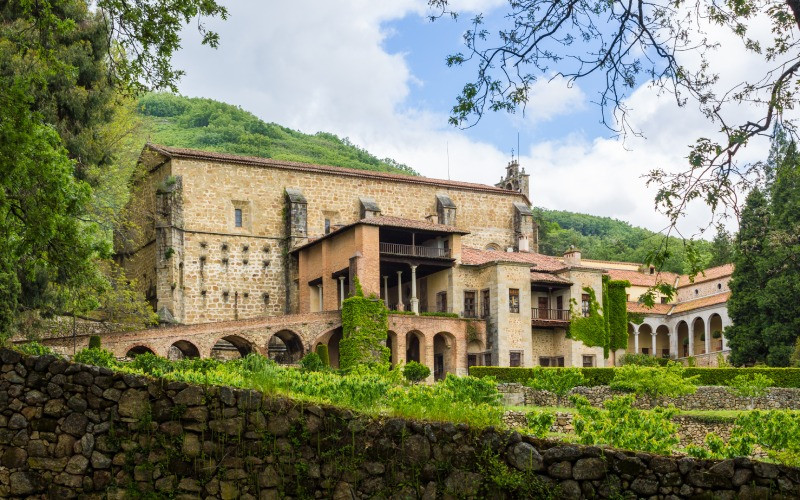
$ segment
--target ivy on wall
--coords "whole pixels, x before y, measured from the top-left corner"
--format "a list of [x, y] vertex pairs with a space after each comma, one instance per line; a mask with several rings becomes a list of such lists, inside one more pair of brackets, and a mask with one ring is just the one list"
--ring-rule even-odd
[[388, 331], [387, 310], [383, 301], [374, 296], [365, 297], [359, 281], [355, 278], [355, 294], [343, 301], [342, 312], [342, 337], [339, 347], [340, 369], [346, 370], [352, 368], [361, 363], [388, 362], [389, 358], [389, 350], [386, 346]]
[[630, 282], [618, 280], [610, 280], [608, 276], [603, 276], [602, 289], [603, 308], [597, 300], [594, 289], [590, 287], [584, 287], [583, 292], [589, 296], [589, 309], [587, 317], [580, 314], [572, 308], [571, 315], [572, 319], [566, 337], [582, 342], [589, 347], [602, 347], [604, 351], [604, 358], [608, 358], [610, 350], [621, 349], [627, 347], [627, 326], [628, 320], [626, 287], [630, 286]]

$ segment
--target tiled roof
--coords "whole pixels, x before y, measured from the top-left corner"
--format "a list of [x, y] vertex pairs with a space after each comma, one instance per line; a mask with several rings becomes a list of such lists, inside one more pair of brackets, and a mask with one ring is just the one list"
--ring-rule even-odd
[[542, 272], [537, 272], [531, 271], [531, 281], [538, 283], [547, 283], [564, 284], [571, 285], [572, 282], [560, 276], [554, 274]]
[[550, 272], [562, 270], [566, 267], [563, 263], [556, 258], [536, 253], [516, 252], [507, 252], [491, 250], [483, 250], [464, 246], [462, 247], [461, 262], [465, 265], [480, 265], [492, 262], [511, 262], [528, 263], [538, 271]]
[[675, 306], [672, 304], [663, 304], [657, 303], [651, 308], [646, 307], [645, 305], [638, 302], [633, 302], [629, 301], [627, 304], [627, 311], [631, 313], [639, 313], [651, 315], [652, 314], [662, 315], [666, 315]]
[[673, 286], [678, 275], [668, 272], [663, 272], [656, 274], [648, 274], [636, 271], [612, 269], [608, 269], [606, 272], [612, 280], [627, 280], [634, 286], [643, 286], [650, 287], [660, 283], [665, 283]]
[[635, 266], [638, 268], [643, 264], [639, 263], [623, 261], [606, 260], [596, 259], [592, 259], [582, 258], [581, 261], [584, 262], [594, 263], [607, 264], [619, 264]]
[[707, 269], [700, 273], [696, 276], [694, 282], [690, 282], [688, 275], [681, 275], [678, 288], [723, 278], [731, 275], [734, 269], [734, 264], [726, 264], [724, 265]]
[[724, 292], [676, 304], [675, 305], [672, 314], [680, 313], [705, 307], [725, 303], [730, 298], [730, 292]]
[[529, 203], [527, 197], [520, 193], [493, 186], [475, 183], [437, 179], [408, 175], [362, 170], [352, 168], [318, 165], [285, 160], [280, 160], [189, 149], [164, 146], [148, 143], [145, 147], [170, 158], [185, 158], [210, 161], [217, 161], [241, 164], [330, 174], [340, 176], [383, 179], [397, 181], [412, 184], [424, 184], [452, 188], [501, 194], [520, 197]]
[[469, 234], [469, 231], [452, 226], [419, 220], [408, 219], [390, 216], [377, 216], [360, 220], [350, 225], [361, 224], [385, 227], [391, 227], [447, 233]]

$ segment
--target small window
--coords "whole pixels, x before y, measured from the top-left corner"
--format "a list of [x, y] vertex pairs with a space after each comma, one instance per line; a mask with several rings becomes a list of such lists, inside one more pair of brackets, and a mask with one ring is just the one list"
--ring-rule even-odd
[[492, 357], [491, 352], [485, 352], [483, 356], [484, 356], [484, 366], [492, 366]]
[[329, 234], [331, 229], [331, 226], [330, 219], [326, 218], [324, 220], [324, 234]]
[[717, 286], [717, 287], [720, 291], [722, 289], [722, 285], [720, 282]]
[[588, 294], [582, 294], [582, 303], [581, 308], [582, 314], [584, 317], [588, 317], [590, 312], [590, 295]]
[[441, 313], [447, 312], [447, 292], [443, 291], [436, 294], [436, 308], [437, 312], [443, 312]]
[[467, 318], [472, 318], [476, 317], [476, 291], [464, 291], [464, 309], [463, 316]]
[[481, 318], [485, 318], [489, 317], [490, 313], [490, 289], [485, 289], [481, 291]]
[[626, 301], [629, 302], [630, 302], [630, 294], [626, 294]]
[[641, 350], [643, 355], [644, 353], [645, 355], [649, 354], [649, 348], [643, 347]]
[[467, 358], [468, 364], [468, 368], [474, 366], [478, 366], [479, 360], [478, 362], [479, 356], [478, 354], [468, 354], [468, 360]]
[[667, 304], [668, 302], [668, 298], [666, 297], [661, 297], [661, 304]]
[[695, 295], [699, 295], [699, 290], [697, 289], [694, 290]]
[[512, 367], [520, 367], [522, 366], [522, 362], [523, 354], [521, 351], [511, 351], [510, 354], [510, 362], [509, 366]]
[[238, 208], [237, 207], [234, 211], [235, 219], [235, 227], [239, 228], [243, 226], [243, 216], [242, 209]]
[[655, 269], [652, 265], [649, 269], [650, 274], [653, 275], [655, 273]]
[[509, 289], [509, 311], [512, 313], [519, 313], [519, 289]]
[[593, 355], [583, 355], [582, 358], [582, 366], [585, 367], [594, 367], [595, 365], [595, 356]]
[[564, 356], [555, 356], [551, 357], [539, 357], [539, 365], [543, 367], [564, 367]]

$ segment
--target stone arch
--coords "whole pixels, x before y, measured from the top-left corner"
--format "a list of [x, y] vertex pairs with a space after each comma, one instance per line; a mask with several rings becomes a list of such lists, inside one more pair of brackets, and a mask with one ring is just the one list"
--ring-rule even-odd
[[199, 358], [200, 354], [199, 350], [195, 344], [187, 340], [178, 340], [169, 347], [167, 359], [176, 360], [187, 358]]
[[211, 350], [210, 354], [212, 358], [223, 360], [242, 358], [255, 351], [254, 347], [251, 342], [237, 335], [228, 335], [217, 340]]
[[273, 335], [270, 339], [267, 345], [268, 357], [281, 364], [293, 364], [298, 363], [305, 353], [305, 351], [302, 339], [298, 334], [290, 330], [281, 330]]
[[485, 246], [485, 250], [496, 251], [501, 251], [502, 249], [500, 245], [496, 243], [492, 242]]
[[692, 320], [692, 333], [694, 345], [694, 352], [690, 355], [696, 355], [705, 353], [705, 320], [701, 317], [697, 317]]
[[[722, 333], [724, 328], [722, 318], [719, 313], [713, 313], [708, 317], [708, 321], [709, 329], [712, 335], [711, 342], [711, 351], [722, 351], [723, 345]], [[715, 332], [719, 332], [720, 335], [719, 338], [714, 338]]]
[[126, 351], [125, 356], [127, 358], [134, 358], [134, 357], [142, 354], [149, 353], [155, 355], [156, 353], [154, 349], [147, 345], [143, 344], [139, 344], [133, 346]]
[[690, 338], [689, 333], [689, 327], [687, 321], [681, 320], [676, 326], [675, 331], [677, 335], [678, 357], [687, 357], [691, 355], [688, 344]]
[[398, 337], [395, 331], [388, 330], [387, 335], [386, 345], [390, 351], [390, 355], [389, 359], [392, 366], [396, 366], [400, 360], [399, 358], [398, 343]]
[[419, 330], [411, 330], [406, 335], [406, 351], [405, 358], [406, 362], [415, 361], [425, 365], [425, 337]]
[[317, 338], [314, 343], [314, 350], [316, 351], [317, 345], [324, 344], [328, 346], [328, 351], [330, 366], [335, 369], [339, 369], [339, 345], [342, 338], [342, 327], [338, 327], [325, 333]]
[[638, 327], [639, 339], [639, 353], [653, 355], [652, 348], [652, 342], [651, 335], [653, 331], [653, 326], [647, 323], [643, 323]]
[[663, 324], [657, 327], [655, 331], [656, 333], [656, 351], [655, 356], [667, 358], [671, 356], [670, 338], [671, 338], [669, 327]]
[[444, 379], [447, 373], [456, 373], [457, 362], [456, 357], [456, 341], [454, 336], [448, 332], [439, 332], [433, 337], [434, 380], [439, 380]]

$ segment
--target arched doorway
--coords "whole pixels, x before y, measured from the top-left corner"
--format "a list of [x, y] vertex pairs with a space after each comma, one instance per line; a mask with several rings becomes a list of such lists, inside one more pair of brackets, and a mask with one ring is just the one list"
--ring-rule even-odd
[[713, 313], [708, 319], [711, 333], [712, 336], [711, 341], [711, 351], [723, 351], [723, 342], [722, 335], [723, 329], [721, 316], [717, 313]]
[[686, 321], [681, 321], [677, 324], [676, 329], [678, 345], [678, 357], [686, 357], [690, 356], [689, 347], [689, 329], [688, 325]]
[[128, 358], [134, 358], [139, 355], [143, 354], [148, 353], [155, 355], [155, 352], [150, 348], [146, 346], [142, 345], [138, 345], [131, 348], [126, 352], [125, 357]]
[[406, 354], [405, 358], [406, 362], [414, 361], [425, 365], [424, 348], [424, 337], [421, 332], [415, 330], [407, 333], [406, 336]]
[[316, 350], [318, 345], [322, 344], [326, 344], [328, 348], [328, 353], [330, 366], [335, 369], [339, 369], [339, 345], [342, 338], [342, 328], [340, 327], [328, 332], [317, 339], [314, 345], [314, 349]]
[[392, 366], [396, 366], [398, 362], [397, 335], [394, 331], [388, 331], [387, 334], [386, 346], [390, 349], [390, 355], [389, 360]]
[[440, 332], [435, 335], [433, 344], [434, 350], [434, 380], [440, 380], [445, 378], [447, 373], [456, 373], [456, 348], [455, 339], [453, 335], [447, 332]]
[[655, 355], [659, 357], [665, 358], [669, 358], [671, 353], [670, 350], [670, 335], [669, 328], [665, 325], [659, 325], [656, 329], [656, 351]]
[[199, 349], [192, 343], [186, 340], [179, 340], [171, 345], [168, 352], [168, 359], [173, 360], [178, 360], [186, 358], [199, 358], [200, 356]]
[[211, 353], [212, 358], [225, 361], [228, 360], [242, 358], [254, 351], [253, 347], [250, 342], [236, 335], [231, 335], [219, 339], [212, 348]]
[[280, 364], [297, 364], [304, 355], [304, 348], [301, 338], [295, 333], [289, 330], [282, 330], [272, 336], [268, 344], [268, 354], [269, 358]]
[[705, 354], [705, 323], [702, 318], [698, 317], [693, 320], [692, 327], [694, 347], [694, 351], [692, 355]]
[[652, 327], [648, 324], [643, 324], [639, 326], [639, 352], [643, 354], [654, 355], [652, 345]]

